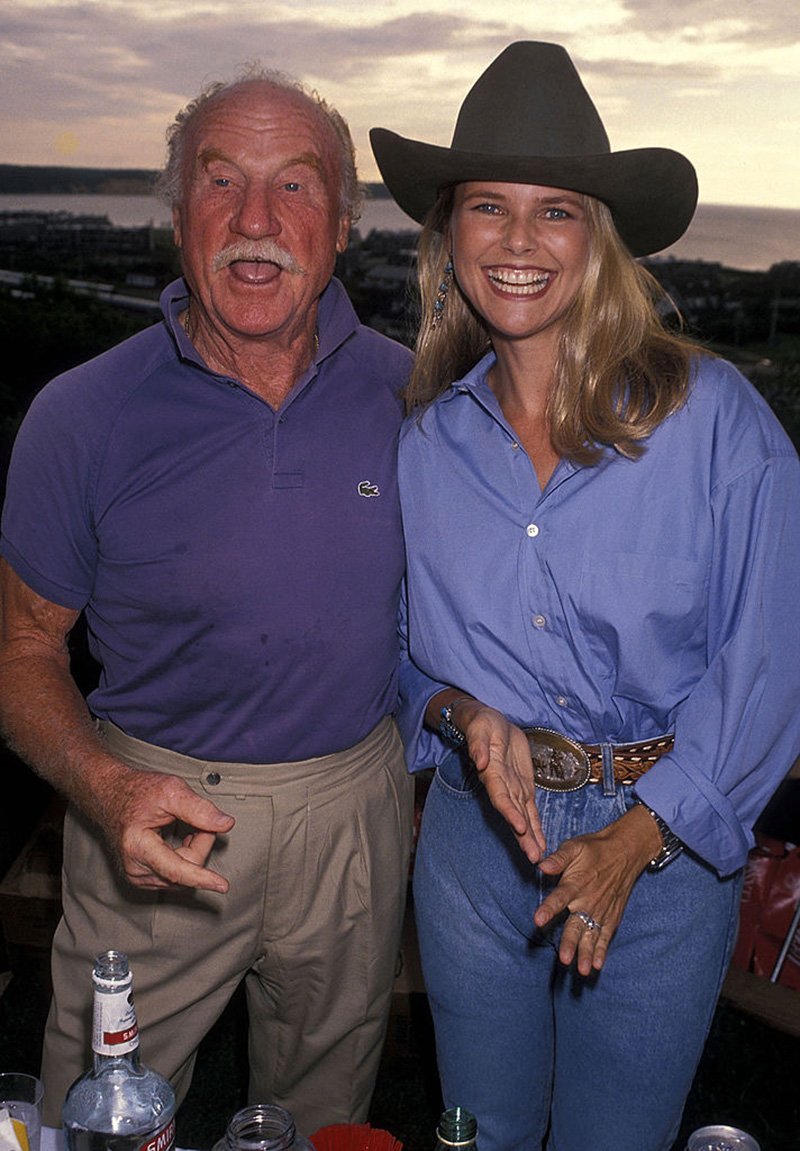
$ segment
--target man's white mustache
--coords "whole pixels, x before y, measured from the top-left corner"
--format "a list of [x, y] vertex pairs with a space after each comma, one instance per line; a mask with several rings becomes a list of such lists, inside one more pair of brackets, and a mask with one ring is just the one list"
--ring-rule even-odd
[[211, 269], [216, 272], [237, 261], [254, 262], [270, 262], [290, 273], [300, 274], [304, 271], [292, 255], [272, 240], [266, 239], [262, 241], [240, 241], [227, 246], [214, 257]]

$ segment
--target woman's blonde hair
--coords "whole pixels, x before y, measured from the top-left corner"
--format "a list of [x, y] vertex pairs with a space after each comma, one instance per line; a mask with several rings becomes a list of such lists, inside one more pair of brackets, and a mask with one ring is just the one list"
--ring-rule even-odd
[[[632, 257], [616, 232], [609, 209], [595, 198], [583, 196], [589, 235], [589, 256], [583, 280], [565, 318], [548, 410], [552, 446], [559, 455], [585, 465], [596, 462], [606, 445], [633, 459], [643, 452], [643, 443], [659, 424], [683, 405], [689, 390], [691, 357], [701, 349], [680, 333], [666, 329], [660, 313], [675, 310], [668, 296], [651, 274]], [[415, 366], [405, 392], [407, 411], [422, 409], [470, 369], [490, 347], [488, 331], [453, 279], [438, 318], [434, 305], [449, 262], [449, 225], [455, 190], [445, 188], [426, 221], [418, 244], [418, 273], [421, 311]]]

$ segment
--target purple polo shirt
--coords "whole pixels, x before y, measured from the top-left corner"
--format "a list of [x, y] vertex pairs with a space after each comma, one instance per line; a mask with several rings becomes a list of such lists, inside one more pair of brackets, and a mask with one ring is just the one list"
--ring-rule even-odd
[[206, 369], [177, 319], [187, 302], [187, 287], [179, 279], [162, 293], [164, 321], [53, 381], [37, 396], [17, 436], [10, 467], [0, 549], [20, 577], [43, 598], [86, 612], [92, 652], [103, 667], [100, 684], [89, 699], [92, 711], [136, 737], [201, 759], [272, 763], [323, 755], [354, 745], [396, 706], [396, 608], [404, 564], [396, 478], [396, 444], [402, 413], [398, 393], [410, 370], [411, 352], [360, 324], [340, 283], [332, 281], [319, 303], [319, 350], [312, 364], [277, 413], [239, 382]]

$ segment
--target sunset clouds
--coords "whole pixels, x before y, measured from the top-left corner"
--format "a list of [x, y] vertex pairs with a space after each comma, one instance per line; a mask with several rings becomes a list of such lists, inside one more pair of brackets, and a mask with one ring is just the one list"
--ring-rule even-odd
[[800, 36], [796, 0], [576, 0], [560, 6], [541, 0], [464, 0], [434, 4], [401, 0], [322, 0], [274, 4], [266, 0], [8, 0], [0, 16], [0, 163], [156, 168], [162, 163], [164, 130], [176, 111], [209, 80], [226, 77], [253, 58], [298, 76], [316, 87], [346, 115], [354, 132], [364, 179], [378, 178], [366, 140], [369, 126], [380, 125], [435, 143], [449, 143], [455, 116], [468, 87], [509, 41], [528, 38], [558, 41], [569, 50], [603, 117], [615, 150], [643, 145], [671, 146], [685, 152], [698, 168], [703, 202], [800, 207]]

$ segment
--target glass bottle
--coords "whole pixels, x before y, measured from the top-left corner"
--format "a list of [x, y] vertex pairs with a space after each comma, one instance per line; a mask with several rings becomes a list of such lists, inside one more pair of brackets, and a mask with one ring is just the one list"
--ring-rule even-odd
[[92, 977], [94, 990], [92, 1042], [94, 1056], [92, 1068], [74, 1082], [65, 1098], [62, 1115], [67, 1151], [171, 1151], [174, 1144], [176, 1099], [172, 1088], [167, 1080], [140, 1062], [138, 1028], [132, 990], [132, 979], [127, 954], [110, 950], [96, 956]]
[[313, 1145], [297, 1132], [292, 1114], [278, 1105], [266, 1104], [254, 1104], [241, 1109], [229, 1121], [225, 1134], [214, 1146], [213, 1151], [315, 1151]]
[[435, 1151], [449, 1151], [453, 1148], [458, 1148], [462, 1151], [477, 1151], [477, 1119], [471, 1112], [459, 1106], [443, 1111], [438, 1124], [436, 1134], [437, 1139]]

